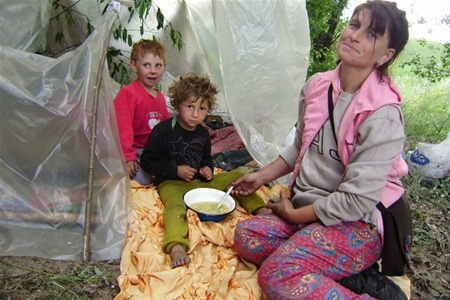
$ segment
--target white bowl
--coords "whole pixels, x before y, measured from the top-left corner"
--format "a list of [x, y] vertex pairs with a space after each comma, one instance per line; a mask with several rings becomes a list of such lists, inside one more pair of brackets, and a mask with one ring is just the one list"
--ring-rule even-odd
[[197, 213], [201, 221], [214, 221], [216, 222], [221, 221], [226, 218], [229, 214], [235, 210], [236, 206], [236, 202], [232, 197], [228, 195], [225, 200], [223, 204], [228, 208], [227, 212], [220, 214], [210, 214], [202, 212], [192, 208], [191, 205], [195, 203], [204, 202], [212, 202], [218, 205], [223, 196], [227, 193], [217, 189], [207, 188], [197, 188], [192, 190], [191, 190], [184, 195], [184, 201], [187, 207]]

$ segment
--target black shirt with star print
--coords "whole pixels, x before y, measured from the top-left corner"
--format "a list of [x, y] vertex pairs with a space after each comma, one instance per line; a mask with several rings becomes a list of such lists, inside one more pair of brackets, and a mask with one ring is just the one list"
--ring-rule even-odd
[[[140, 166], [147, 172], [155, 177], [153, 183], [157, 185], [166, 180], [173, 179], [180, 179], [177, 175], [177, 165], [188, 165], [198, 170], [204, 166], [209, 166], [213, 172], [213, 162], [211, 154], [211, 138], [207, 129], [200, 125], [193, 131], [186, 130], [171, 118], [161, 122], [154, 127], [144, 148], [140, 161]], [[197, 172], [196, 178], [202, 178]]]

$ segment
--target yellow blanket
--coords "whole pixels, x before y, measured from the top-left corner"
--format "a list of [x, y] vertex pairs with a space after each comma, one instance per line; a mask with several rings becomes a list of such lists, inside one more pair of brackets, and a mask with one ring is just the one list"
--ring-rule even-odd
[[[187, 215], [191, 248], [189, 252], [192, 262], [187, 266], [170, 269], [170, 256], [162, 252], [161, 247], [164, 227], [162, 213], [163, 205], [155, 188], [133, 188], [133, 210], [126, 244], [122, 253], [121, 266], [121, 274], [118, 279], [121, 291], [115, 299], [246, 299], [263, 299], [262, 293], [257, 281], [257, 269], [254, 264], [242, 260], [232, 247], [234, 230], [238, 222], [250, 216], [245, 210], [238, 205], [237, 209], [222, 222], [200, 222], [196, 213], [188, 210]], [[270, 189], [263, 187], [258, 191], [267, 201], [271, 193], [279, 194], [279, 189], [287, 189], [282, 186], [276, 186]]]
[[[117, 278], [121, 291], [115, 300], [132, 299], [153, 299], [157, 300], [188, 299], [196, 300], [201, 299], [215, 300], [224, 299], [266, 299], [263, 295], [257, 281], [257, 269], [255, 265], [249, 262], [242, 260], [232, 247], [234, 230], [238, 222], [250, 216], [245, 210], [238, 205], [237, 209], [223, 221], [219, 223], [209, 222], [200, 222], [196, 213], [187, 211], [191, 249], [188, 253], [192, 261], [189, 265], [171, 269], [170, 264], [170, 256], [162, 252], [161, 247], [164, 227], [162, 213], [163, 205], [154, 187], [143, 188], [135, 187], [133, 191], [133, 209], [126, 244], [122, 252], [121, 265], [121, 275]], [[270, 189], [263, 187], [257, 192], [268, 200], [271, 194], [279, 195], [281, 189], [287, 190], [286, 186], [277, 185]], [[406, 284], [403, 288], [409, 293], [409, 281], [400, 280], [400, 284]]]

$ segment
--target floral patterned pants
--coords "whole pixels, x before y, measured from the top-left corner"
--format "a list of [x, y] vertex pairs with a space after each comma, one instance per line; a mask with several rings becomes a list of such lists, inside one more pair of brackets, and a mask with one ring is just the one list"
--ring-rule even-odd
[[338, 225], [326, 227], [320, 222], [303, 225], [293, 224], [274, 214], [256, 215], [238, 224], [235, 231], [234, 244], [235, 249], [246, 259], [260, 266], [258, 277], [259, 284], [269, 299], [373, 299], [367, 295], [357, 295], [338, 284], [336, 280], [358, 273], [371, 266], [379, 259], [382, 247], [380, 237], [375, 227], [362, 221], [342, 223]]

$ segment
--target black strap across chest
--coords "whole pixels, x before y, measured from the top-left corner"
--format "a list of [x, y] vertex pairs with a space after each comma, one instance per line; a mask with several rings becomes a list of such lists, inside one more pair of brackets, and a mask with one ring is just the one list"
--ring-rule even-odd
[[328, 105], [329, 117], [331, 125], [332, 131], [336, 144], [337, 146], [337, 138], [336, 136], [334, 123], [333, 112], [334, 109], [332, 96], [333, 88], [332, 84], [330, 84], [328, 91]]

